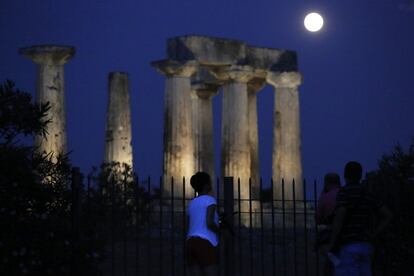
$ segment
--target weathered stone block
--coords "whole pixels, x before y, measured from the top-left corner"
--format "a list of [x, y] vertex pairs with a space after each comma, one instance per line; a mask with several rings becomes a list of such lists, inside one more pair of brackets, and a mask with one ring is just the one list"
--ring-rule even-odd
[[242, 41], [227, 39], [199, 36], [194, 36], [190, 35], [188, 36], [181, 36], [168, 39], [167, 44], [167, 54], [169, 59], [186, 61], [184, 60], [197, 60], [201, 65], [222, 66], [242, 63], [246, 56], [246, 44]]
[[296, 52], [288, 50], [274, 49], [270, 48], [252, 47], [248, 47], [247, 50], [246, 63], [250, 66], [256, 69], [266, 70], [273, 71], [297, 71], [297, 59]]

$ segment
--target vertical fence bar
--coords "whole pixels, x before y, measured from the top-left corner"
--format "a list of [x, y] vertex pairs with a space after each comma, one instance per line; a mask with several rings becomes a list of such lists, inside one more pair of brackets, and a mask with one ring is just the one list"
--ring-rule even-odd
[[112, 174], [110, 179], [111, 191], [111, 261], [112, 265], [111, 270], [111, 275], [114, 276], [115, 274], [115, 226], [115, 221], [114, 223], [115, 217], [115, 191], [115, 185], [113, 176]]
[[[160, 276], [164, 275], [163, 274], [163, 251], [162, 253], [163, 247], [163, 232], [162, 234], [163, 228], [163, 220], [162, 222], [163, 216], [163, 205], [162, 207], [163, 201], [163, 179], [161, 176], [160, 181], [160, 190], [159, 209], [159, 262]], [[174, 181], [172, 177], [170, 181]]]
[[[231, 232], [234, 228], [234, 221], [233, 217], [234, 209], [234, 189], [233, 185], [234, 185], [233, 177], [224, 177], [224, 211], [226, 223]], [[226, 237], [224, 242], [225, 262], [225, 269], [226, 273], [224, 274], [230, 276], [234, 275], [234, 245], [233, 238], [230, 233]]]
[[276, 259], [275, 252], [276, 247], [275, 234], [275, 224], [274, 205], [274, 183], [272, 178], [271, 180], [271, 224], [272, 222], [271, 227], [272, 253], [272, 276], [275, 276], [276, 274], [275, 263]]
[[297, 275], [297, 232], [296, 210], [296, 196], [295, 179], [293, 179], [292, 184], [293, 203], [293, 234], [294, 252], [294, 265], [293, 267], [295, 276]]
[[[315, 214], [317, 213], [317, 183], [315, 179], [314, 182], [313, 189], [314, 197], [313, 199]], [[316, 275], [319, 275], [319, 252], [316, 252]], [[315, 241], [319, 240], [318, 239], [318, 228], [316, 222], [314, 228], [315, 234]]]
[[[220, 213], [221, 202], [220, 199], [221, 194], [220, 191], [220, 181], [219, 177], [217, 177], [216, 181], [216, 185], [217, 203], [217, 212]], [[221, 252], [221, 247], [222, 239], [220, 234], [218, 238], [219, 238], [218, 252], [219, 256], [218, 261], [218, 272], [217, 270], [218, 275], [216, 276], [220, 276], [220, 272], [222, 269]]]
[[282, 180], [282, 184], [281, 182], [282, 188], [282, 235], [283, 259], [283, 265], [282, 267], [283, 275], [286, 275], [287, 271], [287, 258], [286, 253], [287, 255], [286, 242], [286, 226], [285, 201], [285, 185], [283, 177]]
[[238, 199], [237, 197], [238, 205], [238, 213], [239, 211], [238, 218], [238, 259], [238, 263], [239, 275], [243, 274], [242, 273], [242, 246], [241, 229], [241, 225], [242, 219], [241, 221], [242, 212], [241, 203], [242, 205], [241, 196], [241, 191], [240, 193], [241, 186], [240, 179], [238, 179], [237, 187], [238, 191]]
[[182, 275], [185, 276], [186, 274], [186, 245], [185, 247], [186, 237], [187, 220], [186, 213], [186, 185], [185, 178], [182, 187], [182, 207], [183, 221], [182, 219], [183, 225], [182, 224], [183, 229], [182, 234], [183, 240], [183, 244], [182, 242], [183, 248], [182, 246], [183, 254], [183, 265], [182, 267], [183, 271]]
[[137, 175], [135, 178], [135, 186], [134, 184], [135, 190], [135, 207], [136, 205], [135, 214], [135, 271], [135, 275], [138, 276], [139, 274], [139, 260], [140, 262], [139, 253], [139, 243], [140, 241], [138, 223], [139, 225], [138, 219], [139, 221], [139, 212], [138, 214], [139, 208], [139, 178]]
[[[152, 246], [151, 241], [152, 237], [151, 232], [151, 221], [152, 217], [151, 206], [148, 206], [148, 211], [147, 209], [148, 214], [147, 237], [147, 255], [148, 259], [146, 263], [147, 263], [147, 271], [148, 275], [152, 275], [152, 268], [151, 264], [152, 256]], [[148, 195], [148, 200], [149, 200], [148, 204], [150, 204], [152, 203], [151, 192], [151, 179], [152, 178], [148, 177], [147, 187]]]
[[304, 204], [303, 209], [304, 207], [304, 238], [305, 256], [305, 276], [307, 276], [309, 273], [308, 268], [309, 264], [308, 259], [308, 239], [307, 220], [307, 190], [306, 181], [307, 180], [303, 179], [303, 183], [304, 199], [303, 197]]
[[265, 272], [264, 274], [264, 227], [263, 208], [263, 202], [262, 195], [263, 187], [262, 178], [260, 178], [259, 192], [260, 210], [260, 224], [261, 228], [260, 230], [261, 232], [260, 237], [261, 235], [260, 241], [261, 239], [261, 268], [262, 276], [264, 276]]
[[174, 221], [175, 223], [174, 216], [174, 180], [172, 180], [171, 183], [171, 219], [170, 217], [171, 229], [170, 233], [171, 235], [171, 275], [175, 276], [175, 232]]
[[123, 182], [123, 200], [122, 204], [124, 209], [122, 218], [123, 218], [123, 261], [124, 269], [123, 267], [124, 275], [125, 276], [127, 276], [127, 221], [128, 217], [127, 196], [127, 177], [128, 176], [124, 175]]
[[248, 190], [249, 188], [249, 256], [250, 262], [249, 260], [250, 268], [250, 275], [252, 276], [253, 274], [253, 234], [252, 215], [252, 200], [251, 195], [252, 197], [251, 184], [251, 179], [249, 179], [248, 186], [249, 184]]

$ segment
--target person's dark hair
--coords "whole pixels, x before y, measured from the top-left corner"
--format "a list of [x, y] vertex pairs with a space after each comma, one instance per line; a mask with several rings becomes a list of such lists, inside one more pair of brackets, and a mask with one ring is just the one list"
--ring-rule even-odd
[[361, 164], [355, 161], [351, 161], [347, 163], [344, 170], [344, 178], [351, 181], [359, 181], [362, 177], [362, 168]]
[[190, 183], [193, 189], [198, 193], [202, 191], [204, 188], [206, 184], [207, 186], [210, 182], [211, 181], [210, 176], [208, 173], [202, 172], [198, 172], [192, 176], [190, 180]]
[[338, 174], [336, 173], [327, 173], [324, 178], [324, 186], [323, 191], [324, 193], [328, 192], [333, 188], [339, 188], [341, 184], [340, 183], [340, 178]]

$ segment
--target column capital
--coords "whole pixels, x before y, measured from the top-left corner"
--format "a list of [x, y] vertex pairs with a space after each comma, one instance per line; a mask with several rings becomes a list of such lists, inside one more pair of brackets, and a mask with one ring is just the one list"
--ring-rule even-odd
[[199, 67], [197, 61], [180, 62], [172, 60], [161, 60], [159, 61], [155, 61], [151, 63], [152, 66], [157, 69], [157, 71], [164, 75], [168, 77], [172, 76], [185, 77], [190, 77], [197, 71]]
[[34, 62], [38, 64], [55, 65], [62, 65], [69, 61], [73, 57], [75, 53], [75, 48], [71, 46], [47, 45], [37, 45], [35, 46], [27, 47], [19, 49], [19, 54], [25, 57], [30, 59]]
[[227, 67], [223, 67], [217, 70], [211, 72], [219, 79], [219, 80], [227, 82], [234, 81], [232, 82], [237, 82], [246, 83], [256, 76], [256, 73], [252, 67], [244, 65], [245, 66], [237, 65]]
[[268, 72], [267, 76], [266, 77], [266, 81], [273, 86], [277, 88], [296, 88], [300, 85], [301, 85], [303, 77], [302, 76], [299, 72]]
[[192, 95], [202, 99], [210, 99], [217, 95], [218, 94], [218, 90], [220, 86], [218, 85], [206, 83], [198, 83], [196, 84], [192, 84]]
[[263, 88], [266, 84], [266, 79], [264, 78], [252, 78], [247, 84], [248, 92], [251, 93], [257, 93], [263, 89]]

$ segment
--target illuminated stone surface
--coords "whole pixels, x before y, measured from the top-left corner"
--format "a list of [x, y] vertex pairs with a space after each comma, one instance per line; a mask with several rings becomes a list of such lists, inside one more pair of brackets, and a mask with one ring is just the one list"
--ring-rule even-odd
[[[191, 76], [197, 71], [197, 64], [194, 62], [180, 63], [166, 60], [166, 61], [153, 62], [152, 64], [158, 71], [166, 76], [164, 107], [164, 160], [163, 167], [164, 185], [163, 190], [166, 196], [173, 192], [177, 196], [182, 195], [182, 181], [184, 177], [188, 184], [190, 178], [194, 173], [196, 168], [194, 158], [194, 144], [192, 126], [191, 80]], [[186, 194], [191, 197], [194, 193], [187, 184]], [[172, 191], [170, 183], [172, 178], [174, 179], [174, 191]]]
[[70, 60], [75, 53], [75, 48], [69, 46], [41, 45], [19, 49], [19, 53], [30, 59], [38, 65], [38, 71], [36, 95], [36, 101], [43, 103], [49, 102], [51, 107], [49, 111], [46, 119], [51, 121], [47, 127], [47, 133], [46, 138], [40, 136], [36, 136], [35, 143], [40, 152], [44, 152], [49, 154], [53, 154], [54, 160], [56, 160], [56, 156], [67, 152], [66, 124], [65, 111], [64, 76], [64, 64]]
[[285, 199], [289, 200], [293, 198], [293, 178], [295, 181], [295, 199], [303, 199], [302, 174], [300, 123], [300, 109], [298, 88], [302, 81], [301, 75], [296, 72], [284, 72], [282, 73], [269, 73], [267, 79], [270, 84], [276, 88], [275, 97], [274, 120], [273, 132], [274, 144], [272, 159], [272, 170], [274, 183], [276, 183], [274, 193], [277, 199], [281, 199], [281, 184], [283, 178], [285, 181]]
[[248, 92], [248, 121], [249, 137], [248, 142], [250, 149], [250, 166], [252, 189], [252, 197], [258, 200], [260, 193], [260, 173], [259, 150], [258, 120], [257, 115], [257, 93], [264, 87], [266, 83], [264, 79], [259, 78], [255, 78], [248, 82], [247, 86]]
[[[167, 77], [167, 85], [165, 101], [164, 166], [164, 176], [189, 176], [197, 170], [202, 170], [214, 175], [213, 138], [213, 119], [211, 99], [218, 89], [222, 89], [221, 176], [232, 176], [236, 179], [241, 178], [240, 198], [249, 199], [249, 178], [251, 178], [253, 199], [258, 198], [260, 173], [257, 116], [257, 94], [268, 82], [276, 88], [275, 101], [273, 163], [272, 167], [275, 183], [279, 183], [281, 178], [296, 180], [296, 198], [302, 198], [303, 194], [301, 181], [302, 175], [300, 144], [300, 128], [298, 87], [302, 79], [298, 72], [296, 52], [288, 50], [257, 47], [250, 46], [242, 41], [194, 35], [188, 35], [167, 39], [167, 60], [152, 64]], [[189, 94], [189, 78], [192, 74], [192, 94], [191, 116], [187, 110]], [[291, 198], [292, 185], [286, 185], [286, 198]], [[280, 190], [275, 189], [276, 198], [281, 198]], [[173, 106], [180, 107], [181, 111], [173, 111]], [[237, 180], [234, 195], [238, 197]], [[191, 153], [194, 157], [193, 161], [189, 161]], [[180, 128], [178, 136], [175, 127]], [[182, 66], [186, 64], [194, 64], [191, 66]], [[192, 136], [186, 133], [192, 131]], [[160, 64], [170, 64], [165, 66]]]
[[214, 158], [214, 141], [213, 118], [213, 105], [212, 101], [213, 97], [217, 95], [219, 87], [219, 84], [215, 78], [206, 70], [199, 70], [192, 81], [192, 109], [193, 131], [193, 135], [195, 150], [195, 161], [196, 171], [203, 171], [209, 173], [212, 179], [215, 180], [215, 173], [214, 169], [215, 165]]
[[132, 141], [131, 124], [130, 98], [128, 73], [114, 72], [109, 74], [108, 79], [108, 101], [107, 114], [106, 129], [105, 152], [104, 160], [106, 163], [117, 162], [128, 165], [132, 168], [133, 164], [133, 157], [131, 139]]
[[[224, 81], [222, 105], [222, 112], [221, 167], [223, 176], [234, 176], [235, 180], [240, 179], [241, 186], [240, 189], [240, 198], [249, 198], [249, 192], [248, 185], [251, 174], [251, 164], [249, 140], [248, 99], [247, 82], [253, 78], [254, 74], [252, 68], [245, 66], [233, 66], [220, 70], [216, 72], [218, 78]], [[235, 196], [237, 199], [239, 194], [237, 184], [234, 190]]]

